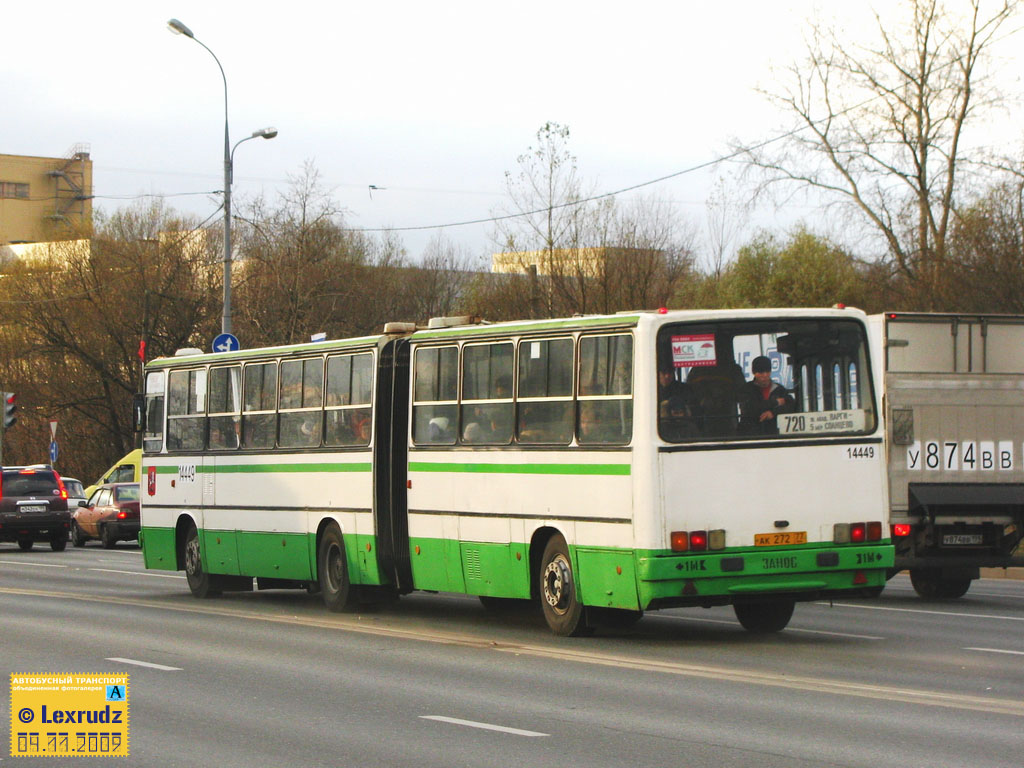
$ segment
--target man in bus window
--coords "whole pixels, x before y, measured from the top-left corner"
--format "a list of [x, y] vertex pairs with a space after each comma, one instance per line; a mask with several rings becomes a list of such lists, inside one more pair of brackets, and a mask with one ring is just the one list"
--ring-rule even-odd
[[740, 425], [742, 434], [778, 434], [777, 414], [790, 413], [795, 410], [795, 401], [785, 388], [771, 379], [771, 361], [767, 356], [757, 356], [752, 363], [753, 379], [740, 389]]

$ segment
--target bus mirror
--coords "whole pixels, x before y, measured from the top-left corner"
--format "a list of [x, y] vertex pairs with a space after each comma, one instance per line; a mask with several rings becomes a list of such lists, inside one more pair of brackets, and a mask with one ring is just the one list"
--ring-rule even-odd
[[132, 421], [134, 431], [139, 432], [144, 431], [146, 425], [145, 410], [145, 394], [134, 394], [132, 402]]

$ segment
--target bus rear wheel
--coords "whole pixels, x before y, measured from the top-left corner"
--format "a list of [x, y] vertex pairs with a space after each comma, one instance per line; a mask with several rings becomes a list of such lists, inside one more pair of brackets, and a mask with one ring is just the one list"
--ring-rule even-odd
[[555, 634], [563, 636], [578, 636], [588, 634], [590, 630], [587, 622], [586, 609], [579, 600], [576, 582], [573, 572], [567, 545], [563, 536], [557, 533], [550, 539], [545, 547], [540, 565], [538, 582], [542, 611], [549, 626]]
[[343, 537], [341, 532], [336, 525], [331, 525], [323, 531], [318, 548], [318, 581], [320, 593], [325, 606], [332, 612], [345, 612], [354, 610], [358, 604], [348, 573]]
[[195, 525], [191, 525], [185, 537], [184, 552], [185, 572], [188, 585], [193, 596], [201, 599], [218, 596], [222, 593], [217, 577], [208, 573], [203, 569], [198, 531]]
[[735, 603], [733, 607], [738, 620], [743, 627], [751, 633], [760, 634], [779, 632], [787, 626], [792, 616], [796, 602], [791, 599], [777, 599], [762, 602], [740, 603]]

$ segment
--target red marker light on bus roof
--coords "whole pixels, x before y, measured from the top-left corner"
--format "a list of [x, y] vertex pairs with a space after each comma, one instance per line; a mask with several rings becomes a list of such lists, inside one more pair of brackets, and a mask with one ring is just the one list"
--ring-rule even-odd
[[661, 307], [656, 311], [660, 314], [667, 314], [668, 310], [666, 307]]

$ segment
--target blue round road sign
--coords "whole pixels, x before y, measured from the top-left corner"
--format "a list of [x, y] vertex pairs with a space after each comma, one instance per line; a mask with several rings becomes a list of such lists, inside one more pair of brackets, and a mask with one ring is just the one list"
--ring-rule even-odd
[[227, 352], [238, 351], [240, 348], [239, 340], [232, 333], [221, 333], [212, 341], [212, 352]]

